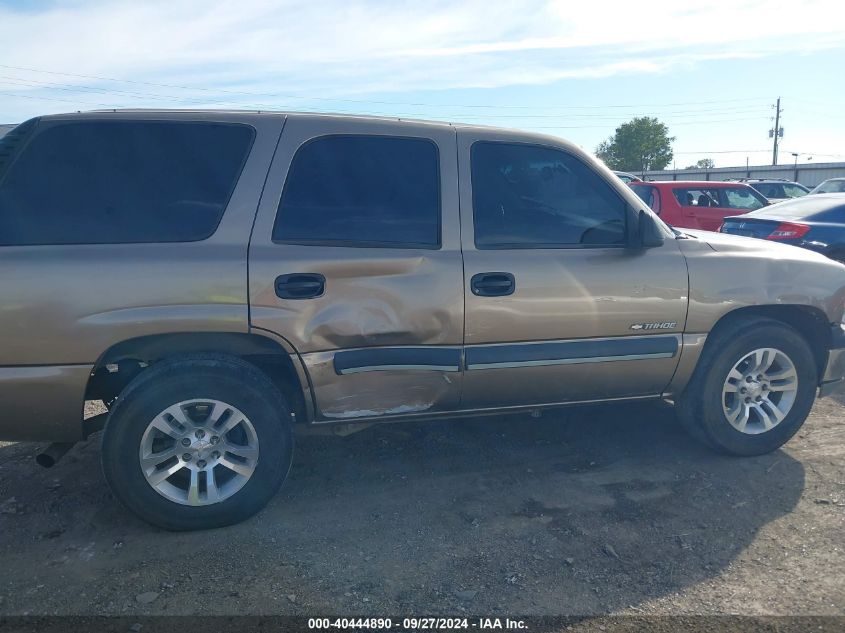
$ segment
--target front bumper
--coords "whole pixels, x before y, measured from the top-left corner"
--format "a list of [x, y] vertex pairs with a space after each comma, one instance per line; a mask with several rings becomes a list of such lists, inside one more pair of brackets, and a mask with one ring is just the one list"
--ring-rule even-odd
[[832, 339], [827, 361], [820, 385], [819, 397], [824, 397], [845, 388], [845, 326], [841, 325], [837, 325], [832, 328]]

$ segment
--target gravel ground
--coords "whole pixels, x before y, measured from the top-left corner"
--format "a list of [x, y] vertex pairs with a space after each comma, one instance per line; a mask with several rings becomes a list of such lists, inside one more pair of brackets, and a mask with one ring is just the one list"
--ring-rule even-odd
[[670, 407], [662, 404], [595, 407], [547, 412], [541, 419], [513, 416], [373, 427], [348, 437], [300, 437], [290, 479], [265, 511], [239, 526], [199, 533], [167, 533], [141, 523], [117, 504], [105, 486], [98, 464], [99, 437], [78, 445], [51, 471], [34, 464], [35, 444], [0, 444], [0, 615], [99, 614], [466, 614], [845, 614], [845, 411], [840, 400], [819, 401], [809, 421], [786, 448], [764, 457], [739, 459], [718, 456], [692, 442], [676, 427]]

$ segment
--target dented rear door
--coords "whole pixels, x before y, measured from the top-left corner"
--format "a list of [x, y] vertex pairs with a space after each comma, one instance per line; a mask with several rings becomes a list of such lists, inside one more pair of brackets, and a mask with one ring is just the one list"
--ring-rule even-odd
[[460, 399], [463, 332], [463, 275], [460, 249], [455, 131], [448, 126], [338, 117], [295, 115], [288, 119], [268, 177], [249, 247], [250, 327], [271, 331], [287, 340], [305, 365], [311, 384], [317, 421], [335, 421], [447, 411], [457, 408]]

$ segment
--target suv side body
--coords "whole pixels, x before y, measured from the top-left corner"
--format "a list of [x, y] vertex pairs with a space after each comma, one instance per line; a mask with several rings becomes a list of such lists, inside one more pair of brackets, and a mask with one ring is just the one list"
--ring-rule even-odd
[[[800, 249], [718, 234], [672, 232], [606, 166], [570, 143], [553, 137], [485, 127], [362, 117], [283, 113], [125, 111], [42, 117], [20, 129], [0, 173], [0, 274], [5, 296], [0, 318], [0, 439], [75, 442], [102, 428], [105, 476], [122, 502], [149, 521], [175, 530], [225, 525], [258, 511], [283, 481], [291, 464], [292, 424], [362, 423], [526, 410], [571, 404], [664, 398], [678, 403], [681, 417], [711, 444], [737, 454], [757, 454], [781, 446], [804, 421], [819, 385], [826, 391], [845, 377], [844, 266]], [[780, 376], [791, 362], [802, 379], [771, 433], [732, 431], [708, 377], [742, 364], [761, 343], [785, 342]], [[673, 189], [733, 187], [756, 199], [744, 184], [638, 183], [674, 200]], [[103, 400], [110, 412], [83, 423], [84, 401]], [[738, 266], [755, 281], [748, 287], [729, 282]], [[747, 379], [768, 386], [763, 368]], [[739, 394], [731, 373], [724, 389]], [[756, 425], [778, 414], [761, 410]]]

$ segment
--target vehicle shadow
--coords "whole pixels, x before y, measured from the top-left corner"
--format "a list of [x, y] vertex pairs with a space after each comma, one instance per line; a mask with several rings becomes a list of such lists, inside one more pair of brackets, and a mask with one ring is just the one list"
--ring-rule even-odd
[[[756, 459], [719, 456], [693, 442], [679, 430], [669, 406], [662, 404], [628, 404], [546, 412], [540, 420], [524, 415], [376, 426], [348, 437], [301, 437], [289, 481], [265, 511], [242, 525], [208, 532], [175, 534], [149, 528], [120, 508], [103, 487], [95, 442], [74, 451], [52, 471], [42, 471], [29, 461], [33, 445], [0, 447], [1, 500], [13, 494], [27, 506], [20, 515], [0, 514], [0, 529], [21, 540], [2, 546], [9, 564], [0, 575], [5, 584], [47, 585], [41, 596], [9, 595], [0, 611], [46, 613], [192, 613], [202, 604], [206, 613], [436, 614], [497, 613], [581, 615], [620, 611], [718, 576], [753, 540], [762, 527], [793, 510], [804, 489], [804, 468], [782, 450]], [[132, 597], [150, 590], [160, 593], [156, 601], [139, 606]], [[52, 582], [56, 566], [62, 571], [63, 583]], [[48, 488], [55, 479], [61, 493]], [[25, 490], [39, 487], [31, 498]]]

